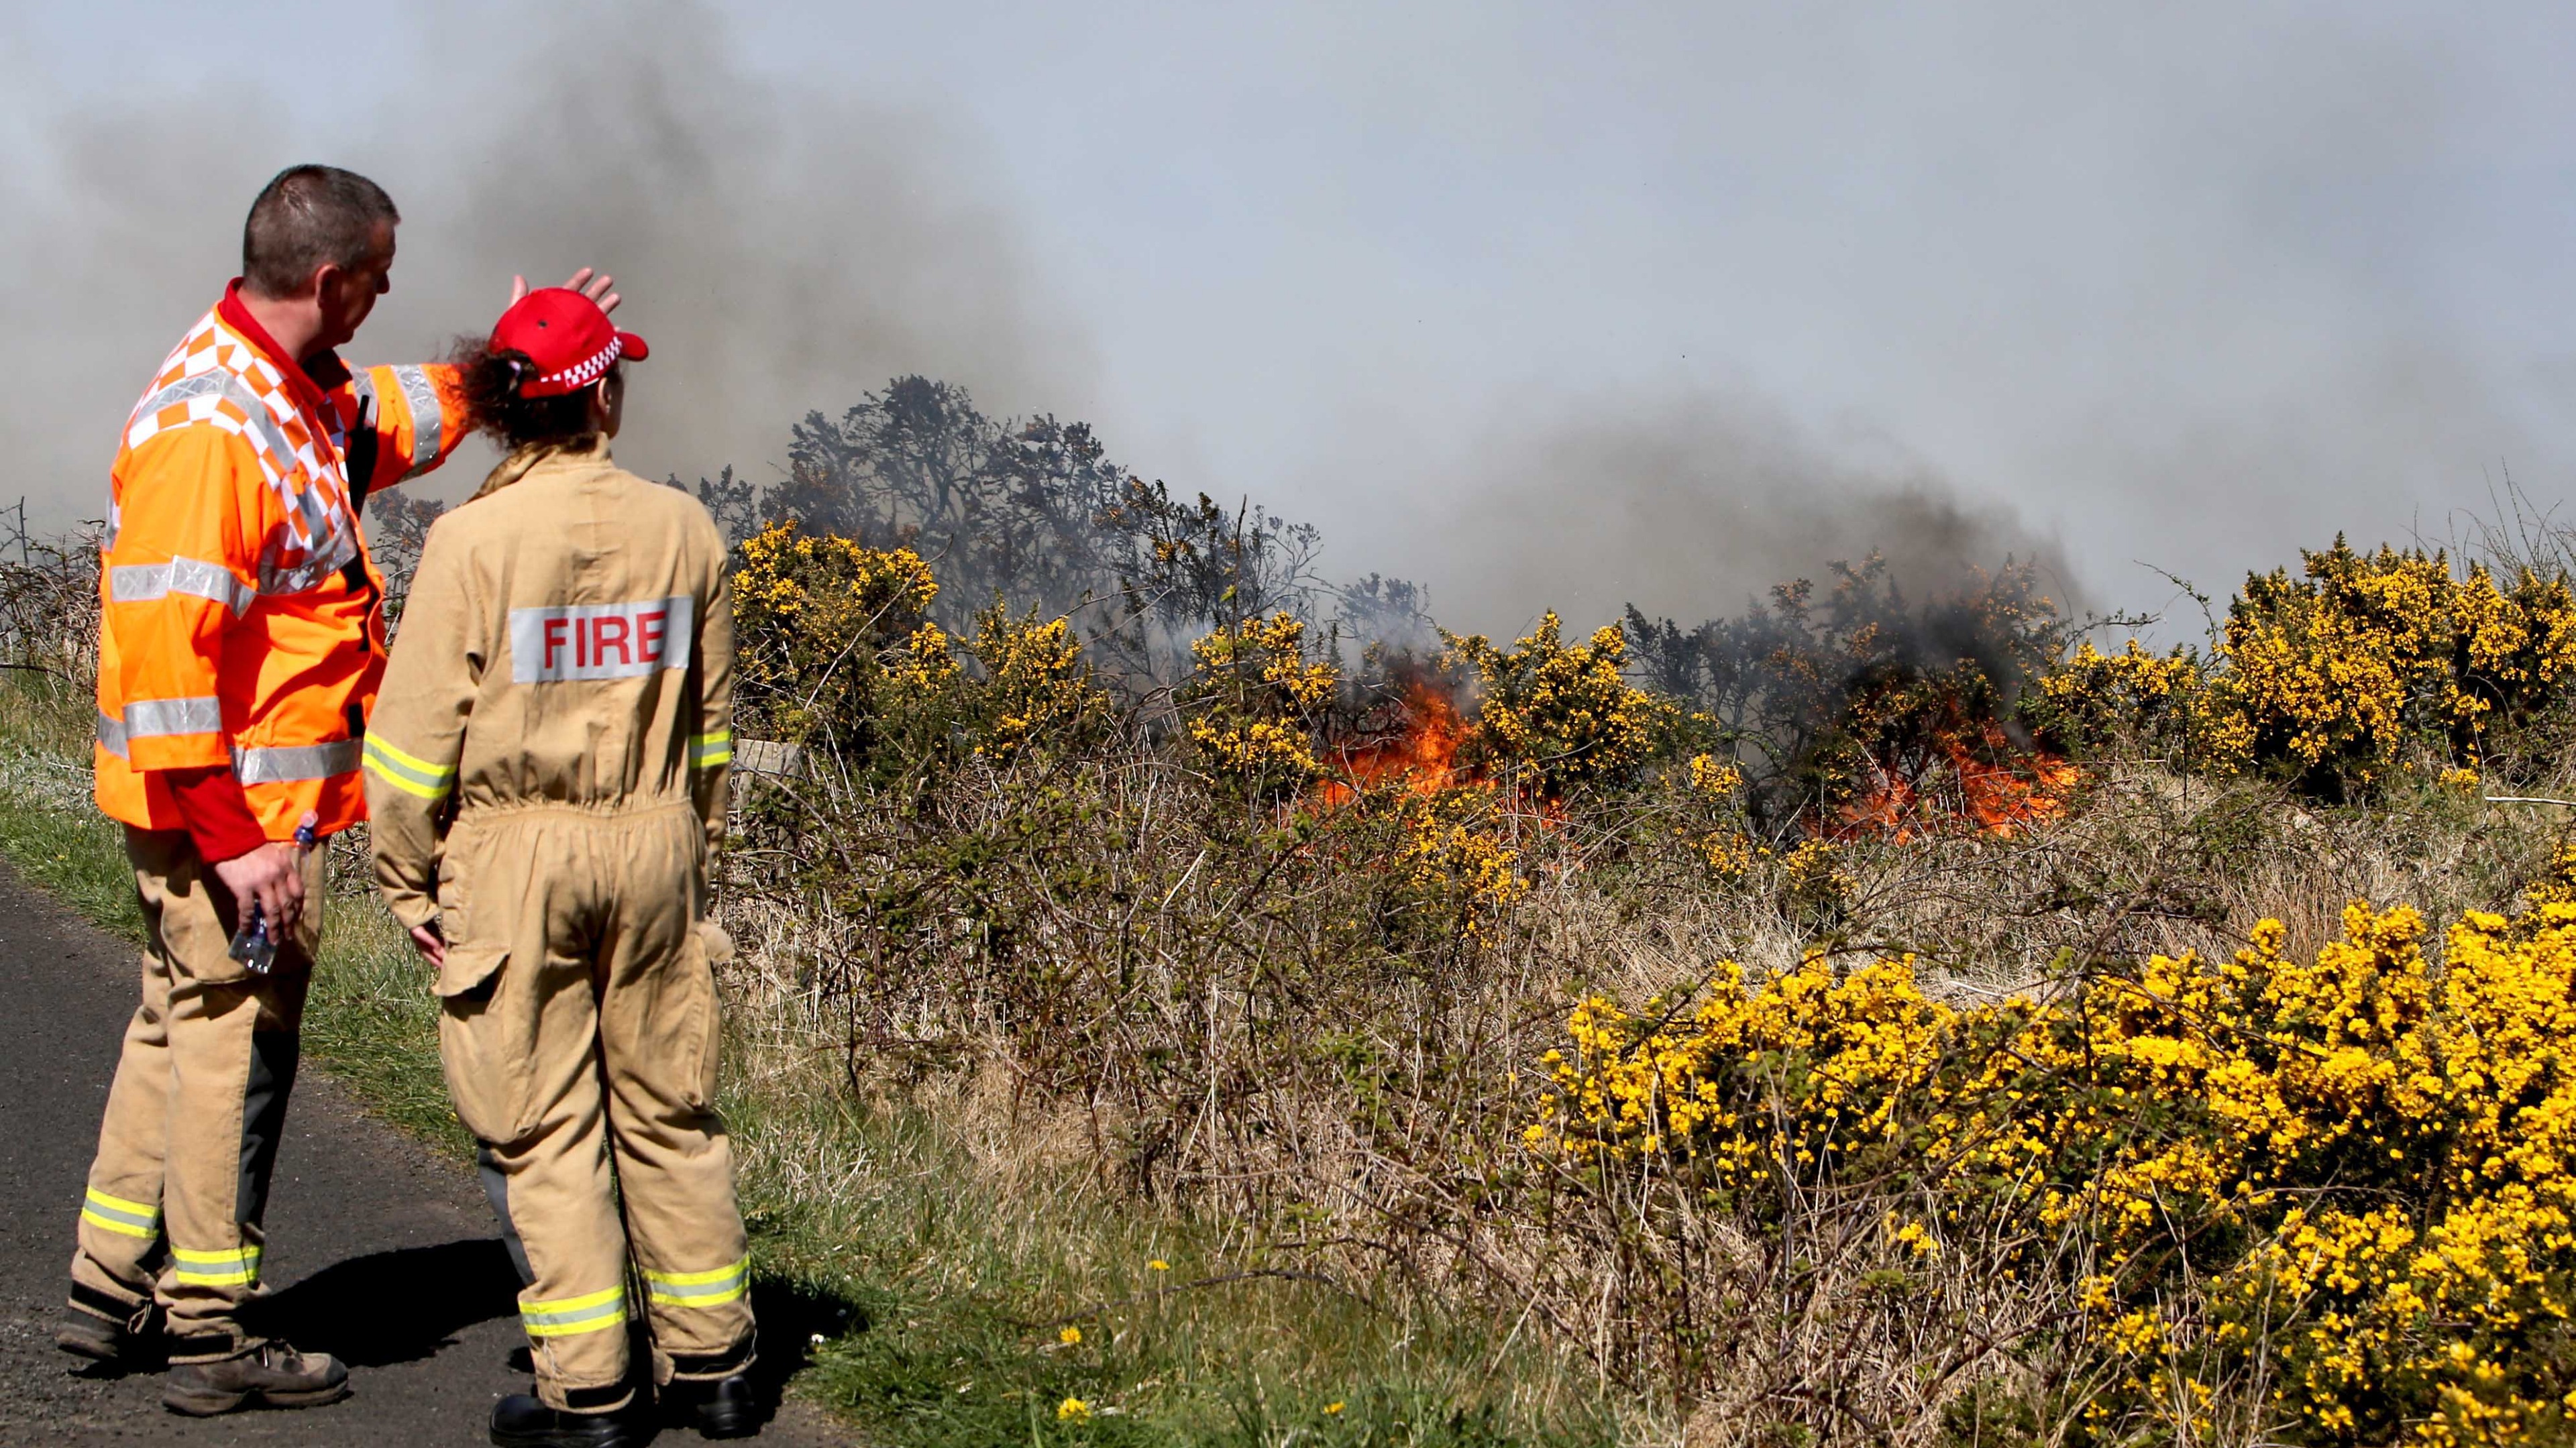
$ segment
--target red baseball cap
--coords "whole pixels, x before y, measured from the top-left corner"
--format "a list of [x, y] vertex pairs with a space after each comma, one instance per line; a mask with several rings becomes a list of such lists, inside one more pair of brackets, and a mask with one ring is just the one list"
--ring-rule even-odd
[[640, 361], [650, 356], [646, 340], [637, 334], [617, 330], [596, 303], [573, 288], [551, 287], [531, 291], [505, 311], [492, 332], [490, 344], [495, 351], [514, 350], [526, 354], [534, 362], [536, 375], [522, 379], [517, 389], [520, 396], [533, 398], [571, 394], [598, 380], [620, 356]]

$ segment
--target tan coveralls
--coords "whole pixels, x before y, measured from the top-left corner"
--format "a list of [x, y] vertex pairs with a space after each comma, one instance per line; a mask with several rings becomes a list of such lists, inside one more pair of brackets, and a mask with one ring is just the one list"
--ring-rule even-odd
[[437, 522], [424, 547], [364, 749], [378, 883], [405, 926], [438, 925], [446, 940], [440, 1046], [458, 1115], [482, 1145], [534, 1277], [519, 1297], [542, 1401], [561, 1410], [603, 1411], [628, 1399], [628, 1253], [641, 1278], [657, 1381], [721, 1379], [748, 1364], [753, 1342], [745, 1236], [733, 1194], [728, 1137], [712, 1105], [718, 1030], [712, 965], [730, 957], [730, 942], [705, 916], [706, 858], [724, 831], [733, 649], [725, 545], [703, 507], [686, 493], [617, 470], [605, 449], [513, 455], [473, 500]]
[[154, 1294], [165, 1307], [171, 1360], [200, 1362], [240, 1351], [239, 1307], [259, 1292], [265, 1198], [298, 1062], [298, 1029], [322, 922], [324, 851], [304, 853], [304, 907], [267, 976], [255, 975], [228, 954], [237, 919], [230, 891], [215, 879], [185, 832], [128, 828], [126, 838], [149, 941], [142, 968], [142, 1002], [128, 1024], [83, 1202], [72, 1270], [72, 1302], [100, 1316], [138, 1325]]
[[239, 1310], [260, 1292], [264, 1205], [297, 1063], [298, 1034], [322, 907], [322, 854], [306, 855], [303, 922], [264, 977], [229, 959], [236, 905], [190, 838], [169, 772], [228, 766], [270, 841], [285, 842], [308, 810], [325, 837], [362, 820], [359, 740], [382, 658], [381, 583], [357, 523], [363, 495], [433, 469], [464, 438], [467, 419], [452, 367], [346, 368], [329, 353], [299, 360], [283, 351], [244, 307], [237, 285], [172, 348], [128, 419], [110, 476], [110, 524], [102, 553], [94, 794], [104, 814], [123, 823], [150, 944], [79, 1213], [70, 1302], [83, 1313], [141, 1328], [156, 1298], [166, 1310], [169, 1360], [180, 1365], [233, 1357], [253, 1344]]

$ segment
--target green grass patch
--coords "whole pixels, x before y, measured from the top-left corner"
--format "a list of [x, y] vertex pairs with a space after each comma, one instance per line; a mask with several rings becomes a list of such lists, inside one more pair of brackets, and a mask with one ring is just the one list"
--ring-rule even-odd
[[744, 1198], [766, 1268], [812, 1303], [853, 1310], [858, 1331], [829, 1330], [806, 1377], [809, 1392], [865, 1423], [872, 1441], [940, 1448], [1002, 1444], [1267, 1445], [1578, 1445], [1618, 1442], [1622, 1424], [1593, 1381], [1503, 1325], [1410, 1308], [1389, 1283], [1316, 1281], [1293, 1270], [1247, 1270], [1237, 1238], [1139, 1206], [1082, 1164], [1028, 1142], [1040, 1165], [1012, 1161], [1008, 1118], [965, 1098], [857, 1104], [843, 1091], [756, 1091], [727, 1104], [743, 1157]]
[[307, 1050], [356, 1091], [369, 1109], [459, 1161], [470, 1160], [474, 1144], [453, 1110], [440, 1066], [437, 1033], [440, 1013], [429, 972], [401, 928], [371, 890], [361, 899], [336, 894], [326, 905], [322, 954], [308, 998], [303, 1034]]

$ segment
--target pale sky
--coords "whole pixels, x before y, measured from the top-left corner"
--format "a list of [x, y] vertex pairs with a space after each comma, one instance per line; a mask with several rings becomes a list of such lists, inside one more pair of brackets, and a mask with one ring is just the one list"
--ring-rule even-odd
[[1925, 495], [1967, 518], [1965, 552], [2042, 544], [2088, 603], [2155, 609], [2173, 593], [2141, 559], [2226, 594], [2243, 574], [2331, 540], [2438, 535], [2510, 472], [2544, 508], [2576, 479], [2576, 246], [2576, 12], [2563, 7], [1818, 5], [477, 5], [201, 7], [96, 3], [20, 9], [0, 23], [1, 318], [12, 330], [21, 384], [0, 393], [0, 432], [42, 517], [95, 516], [118, 423], [158, 358], [236, 269], [239, 215], [268, 173], [310, 158], [366, 169], [407, 212], [394, 294], [350, 354], [385, 361], [488, 326], [509, 276], [601, 260], [632, 286], [623, 321], [655, 339], [621, 457], [646, 473], [775, 472], [791, 421], [906, 370], [964, 381], [993, 412], [1087, 417], [1135, 471], [1323, 526], [1331, 569], [1424, 578], [1445, 621], [1511, 631], [1550, 604], [1590, 623], [1629, 599], [1690, 619], [1736, 609], [1751, 589], [1874, 544], [1919, 549]]

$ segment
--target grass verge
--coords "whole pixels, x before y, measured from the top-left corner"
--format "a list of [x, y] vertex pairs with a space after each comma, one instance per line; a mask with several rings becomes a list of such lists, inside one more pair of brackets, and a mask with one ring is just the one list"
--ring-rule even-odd
[[[1144, 1207], [1096, 1175], [1065, 1123], [1020, 1117], [1001, 1092], [970, 1081], [903, 1098], [856, 1096], [798, 997], [755, 974], [739, 989], [728, 1031], [727, 1114], [739, 1155], [738, 1185], [760, 1279], [765, 1354], [773, 1371], [798, 1371], [797, 1392], [852, 1422], [872, 1444], [988, 1448], [998, 1444], [1217, 1445], [1221, 1448], [1483, 1448], [1487, 1445], [1582, 1445], [1667, 1437], [1664, 1424], [1506, 1324], [1456, 1319], [1369, 1284], [1263, 1269], [1235, 1232]], [[448, 1102], [436, 1054], [437, 1009], [405, 940], [351, 856], [335, 860], [323, 949], [303, 1029], [307, 1051], [388, 1121], [461, 1163], [471, 1147]], [[119, 833], [89, 802], [87, 697], [47, 684], [10, 680], [0, 718], [0, 857], [106, 931], [141, 940]]]

